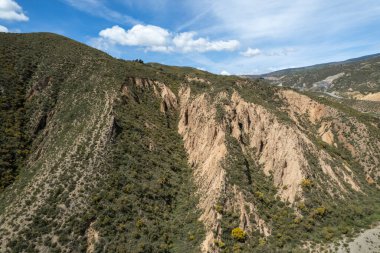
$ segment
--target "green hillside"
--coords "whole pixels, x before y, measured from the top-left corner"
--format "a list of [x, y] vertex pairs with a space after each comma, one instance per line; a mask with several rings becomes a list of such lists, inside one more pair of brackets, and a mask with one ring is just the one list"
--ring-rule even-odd
[[[380, 221], [380, 124], [376, 115], [362, 113], [342, 103], [310, 93], [301, 93], [284, 87], [270, 86], [266, 80], [253, 80], [232, 76], [220, 76], [191, 68], [165, 66], [154, 63], [147, 64], [116, 59], [100, 51], [58, 35], [46, 33], [26, 34], [0, 34], [0, 252], [306, 252], [317, 244], [325, 245], [336, 241], [343, 236], [352, 237], [360, 230]], [[318, 77], [310, 74], [301, 77], [312, 82], [343, 72], [352, 74], [341, 78], [356, 84], [358, 78], [363, 84], [378, 80], [377, 57], [360, 62], [348, 63], [319, 71]], [[337, 91], [353, 87], [342, 81], [334, 86]], [[359, 85], [357, 91], [368, 92], [368, 85]], [[289, 82], [299, 77], [292, 71]], [[378, 81], [371, 91], [380, 88]]]
[[[299, 88], [306, 90], [319, 91], [336, 92], [344, 95], [345, 92], [352, 91], [357, 91], [363, 94], [378, 92], [380, 92], [380, 54], [376, 54], [345, 61], [323, 64], [307, 67], [281, 70], [263, 75], [275, 83], [290, 87]], [[330, 77], [332, 81], [325, 81]]]

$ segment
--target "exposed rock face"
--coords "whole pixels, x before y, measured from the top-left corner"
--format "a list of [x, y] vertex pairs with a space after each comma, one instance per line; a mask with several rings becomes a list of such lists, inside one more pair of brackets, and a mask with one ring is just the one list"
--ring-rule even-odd
[[[164, 84], [160, 82], [144, 78], [132, 78], [132, 77], [128, 79], [129, 85], [132, 85], [142, 90], [147, 89], [145, 90], [153, 89], [154, 93], [157, 97], [162, 99], [160, 107], [161, 112], [166, 112], [172, 110], [176, 110], [178, 106], [177, 98], [175, 94]], [[132, 93], [130, 92], [130, 88], [127, 83], [127, 85], [123, 85], [121, 89], [122, 95], [136, 100], [139, 98], [134, 98]]]
[[194, 76], [186, 76], [186, 81], [189, 82], [196, 82], [208, 84], [209, 84], [210, 86], [211, 82], [202, 78]]
[[337, 144], [334, 141], [334, 135], [331, 129], [330, 123], [323, 122], [325, 123], [322, 123], [320, 128], [318, 129], [318, 133], [322, 140], [323, 141], [328, 144], [330, 145], [334, 145], [336, 148]]
[[180, 110], [179, 133], [183, 136], [185, 148], [189, 155], [189, 162], [194, 169], [194, 177], [197, 185], [200, 198], [199, 208], [203, 211], [200, 219], [204, 222], [207, 232], [206, 239], [202, 245], [203, 252], [210, 251], [215, 239], [213, 231], [218, 231], [217, 234], [221, 232], [219, 226], [220, 215], [214, 208], [222, 194], [225, 192], [225, 171], [222, 167], [222, 162], [227, 154], [227, 149], [225, 145], [225, 135], [224, 128], [215, 121], [216, 110], [210, 101], [210, 99], [205, 93], [192, 99], [190, 88], [182, 88], [179, 95], [180, 99]]
[[[293, 129], [279, 122], [274, 115], [261, 106], [245, 102], [237, 93], [233, 93], [231, 100], [232, 104], [225, 109], [231, 123], [232, 132], [232, 136], [239, 140], [242, 146], [257, 151], [253, 158], [258, 160], [267, 176], [273, 174], [274, 185], [279, 189], [279, 193], [282, 199], [293, 202], [301, 190], [300, 183], [306, 176], [304, 169], [308, 167], [307, 161], [303, 154], [298, 152], [302, 147], [302, 145], [305, 141], [303, 135], [299, 136]], [[247, 143], [242, 142], [242, 137], [246, 135]]]
[[[245, 201], [244, 194], [240, 191], [236, 185], [229, 185], [226, 181], [225, 173], [222, 163], [228, 154], [226, 143], [226, 125], [215, 121], [216, 115], [215, 103], [206, 93], [192, 98], [190, 88], [183, 88], [180, 92], [180, 110], [179, 133], [183, 136], [185, 148], [188, 152], [189, 156], [189, 162], [194, 169], [194, 177], [197, 185], [200, 198], [199, 208], [203, 211], [200, 218], [204, 223], [207, 231], [206, 238], [202, 245], [203, 252], [219, 252], [213, 242], [220, 239], [221, 232], [220, 222], [222, 218], [222, 214], [215, 209], [221, 197], [230, 194], [235, 197], [227, 200], [226, 207], [236, 213], [240, 216], [240, 227], [247, 231], [252, 231], [257, 229], [266, 236], [270, 234], [270, 230], [265, 223], [259, 216], [256, 211], [254, 204]], [[220, 93], [217, 99], [226, 98], [226, 93]], [[256, 225], [252, 224], [252, 215]]]
[[87, 230], [86, 234], [87, 238], [87, 248], [86, 253], [91, 253], [95, 252], [95, 244], [99, 242], [99, 234], [93, 226], [93, 224], [92, 222]]
[[[291, 101], [288, 108], [289, 115], [300, 127], [292, 126], [281, 121], [272, 113], [262, 106], [244, 101], [237, 92], [233, 93], [229, 104], [225, 106], [225, 119], [223, 123], [216, 121], [216, 105], [220, 99], [229, 99], [225, 93], [220, 93], [213, 101], [210, 96], [203, 94], [193, 97], [190, 88], [183, 87], [179, 93], [180, 109], [179, 132], [183, 137], [185, 147], [189, 155], [189, 162], [194, 169], [194, 176], [197, 184], [200, 197], [199, 207], [203, 212], [200, 218], [204, 223], [208, 232], [202, 247], [204, 252], [213, 251], [217, 252], [213, 242], [218, 239], [221, 233], [220, 222], [223, 216], [214, 209], [220, 197], [229, 192], [233, 192], [234, 198], [227, 200], [227, 205], [240, 215], [241, 227], [248, 231], [258, 229], [264, 235], [270, 235], [270, 230], [262, 219], [257, 215], [257, 211], [253, 203], [246, 202], [243, 193], [237, 187], [228, 184], [222, 163], [228, 154], [226, 146], [226, 126], [231, 127], [231, 134], [240, 144], [244, 152], [249, 155], [261, 165], [265, 174], [273, 177], [273, 183], [278, 190], [278, 194], [282, 200], [292, 203], [303, 198], [301, 182], [313, 174], [319, 174], [311, 166], [307, 156], [311, 154], [317, 158], [318, 166], [325, 179], [319, 178], [314, 179], [316, 186], [326, 190], [332, 197], [342, 197], [348, 190], [346, 184], [355, 191], [360, 191], [360, 186], [354, 178], [351, 169], [345, 165], [331, 167], [334, 158], [324, 151], [319, 149], [302, 129], [301, 120], [298, 115], [307, 115], [307, 120], [317, 125], [327, 115], [338, 115], [337, 111], [316, 102], [291, 91], [283, 93], [287, 101]], [[319, 135], [322, 140], [330, 145], [334, 145], [334, 135], [330, 124], [324, 123], [319, 130]], [[255, 221], [256, 227], [254, 228], [251, 220]], [[335, 189], [340, 189], [338, 196]]]
[[[273, 183], [277, 187], [279, 196], [285, 201], [294, 202], [298, 196], [302, 199], [302, 191], [301, 184], [302, 180], [311, 176], [310, 172], [316, 169], [311, 169], [307, 156], [311, 154], [318, 158], [319, 167], [323, 173], [329, 176], [328, 181], [332, 190], [338, 186], [343, 191], [347, 191], [336, 173], [341, 173], [345, 175], [346, 181], [352, 184], [354, 190], [359, 188], [347, 171], [342, 168], [334, 168], [339, 171], [335, 172], [330, 165], [333, 158], [323, 151], [318, 149], [309, 139], [307, 135], [301, 131], [296, 127], [286, 124], [278, 120], [276, 116], [261, 106], [245, 102], [237, 93], [234, 93], [231, 100], [233, 105], [227, 107], [226, 111], [230, 116], [231, 120], [232, 134], [236, 139], [241, 140], [244, 135], [249, 142], [241, 144], [245, 147], [257, 151], [253, 158], [258, 160], [267, 176], [273, 174]], [[321, 113], [323, 107], [317, 107], [312, 110], [311, 115], [311, 120], [316, 120]]]
[[380, 92], [376, 92], [378, 93], [372, 93], [365, 95], [363, 95], [359, 93], [358, 95], [354, 95], [354, 98], [359, 100], [376, 101], [380, 101]]
[[[308, 124], [310, 123], [316, 127], [320, 126], [318, 132], [323, 141], [331, 145], [337, 146], [338, 143], [349, 152], [364, 168], [368, 178], [379, 177], [380, 169], [379, 171], [380, 162], [378, 156], [380, 152], [380, 142], [371, 138], [370, 129], [365, 125], [354, 118], [350, 117], [349, 118], [341, 112], [331, 107], [326, 106], [315, 101], [306, 96], [290, 90], [281, 91], [280, 95], [288, 105], [284, 109], [301, 127], [300, 122], [304, 121], [304, 123]], [[351, 133], [348, 135], [345, 133]]]

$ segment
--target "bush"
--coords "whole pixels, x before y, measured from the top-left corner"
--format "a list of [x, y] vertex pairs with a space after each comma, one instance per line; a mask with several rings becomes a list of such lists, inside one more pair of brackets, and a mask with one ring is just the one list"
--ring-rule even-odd
[[266, 245], [266, 239], [264, 238], [260, 238], [259, 241], [259, 246], [262, 247]]
[[313, 183], [311, 179], [303, 179], [301, 182], [301, 186], [304, 188], [311, 188], [313, 185]]
[[221, 214], [223, 213], [223, 206], [219, 204], [216, 204], [214, 207], [217, 212]]
[[314, 210], [314, 212], [315, 214], [320, 216], [324, 216], [326, 212], [326, 208], [322, 206], [317, 208]]
[[232, 238], [237, 241], [244, 242], [246, 238], [246, 234], [244, 230], [240, 228], [234, 228], [231, 233]]
[[264, 194], [262, 192], [258, 191], [256, 191], [255, 194], [257, 198], [261, 201], [264, 199]]
[[225, 248], [225, 246], [226, 246], [224, 242], [220, 240], [215, 240], [214, 243], [216, 246], [217, 247], [221, 249]]

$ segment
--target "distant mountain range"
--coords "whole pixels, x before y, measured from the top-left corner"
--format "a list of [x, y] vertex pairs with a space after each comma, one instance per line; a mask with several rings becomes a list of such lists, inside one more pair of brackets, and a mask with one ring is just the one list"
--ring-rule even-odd
[[339, 62], [335, 62], [299, 68], [286, 69], [270, 73], [260, 76], [246, 76], [254, 79], [260, 77], [265, 79], [276, 85], [296, 88], [305, 91], [319, 91], [332, 93], [347, 98], [353, 98], [380, 101], [380, 94], [372, 95], [380, 91], [380, 54], [374, 54]]

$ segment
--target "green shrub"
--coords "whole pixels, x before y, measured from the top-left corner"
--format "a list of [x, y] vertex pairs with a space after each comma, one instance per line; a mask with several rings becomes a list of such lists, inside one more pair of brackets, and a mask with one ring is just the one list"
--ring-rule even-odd
[[262, 247], [266, 245], [266, 239], [264, 238], [260, 238], [259, 241], [259, 246]]
[[314, 210], [314, 213], [319, 216], [324, 216], [326, 212], [326, 208], [322, 206], [317, 208]]
[[219, 204], [216, 204], [214, 207], [217, 212], [221, 214], [223, 213], [223, 206]]
[[221, 249], [225, 248], [225, 246], [226, 246], [224, 242], [220, 240], [215, 240], [214, 242], [215, 246]]
[[256, 190], [255, 195], [260, 201], [264, 200], [264, 193], [260, 192], [261, 191], [257, 191]]

